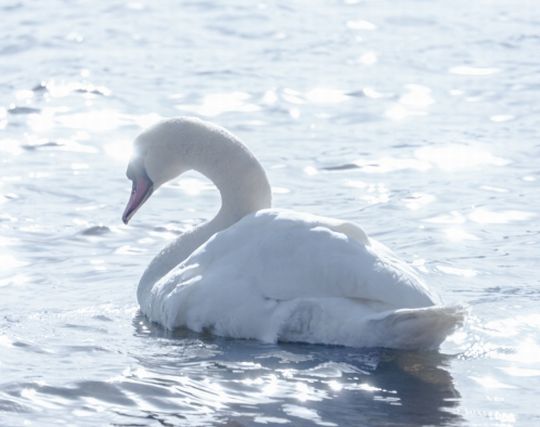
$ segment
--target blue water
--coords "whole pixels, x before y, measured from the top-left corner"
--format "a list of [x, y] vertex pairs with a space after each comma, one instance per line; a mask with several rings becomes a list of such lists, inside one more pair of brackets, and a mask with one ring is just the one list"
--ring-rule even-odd
[[[539, 203], [540, 10], [534, 1], [288, 1], [261, 3], [234, 1], [54, 1], [28, 2], [5, 0], [0, 3], [0, 407], [0, 425], [233, 426], [417, 426], [539, 426], [540, 348]], [[155, 253], [183, 230], [215, 214], [219, 201], [216, 191], [200, 175], [188, 174], [157, 192], [126, 228], [119, 220], [131, 187], [124, 174], [131, 141], [142, 128], [159, 119], [182, 114], [197, 115], [229, 128], [248, 144], [267, 170], [277, 206], [353, 220], [418, 268], [446, 302], [468, 304], [470, 312], [466, 325], [446, 341], [438, 352], [402, 352], [231, 340], [181, 331], [167, 333], [138, 315], [135, 295], [138, 278]]]

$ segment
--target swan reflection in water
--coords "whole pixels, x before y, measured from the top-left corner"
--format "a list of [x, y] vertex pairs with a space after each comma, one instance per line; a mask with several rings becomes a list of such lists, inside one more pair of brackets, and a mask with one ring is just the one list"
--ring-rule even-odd
[[137, 398], [149, 405], [139, 405], [139, 411], [120, 414], [137, 420], [154, 419], [165, 425], [213, 425], [248, 426], [266, 422], [268, 426], [292, 422], [296, 425], [450, 425], [459, 423], [462, 419], [455, 411], [460, 402], [460, 396], [447, 369], [453, 358], [436, 352], [417, 352], [382, 349], [358, 349], [345, 347], [287, 343], [267, 344], [252, 340], [242, 340], [217, 337], [211, 334], [196, 333], [184, 328], [171, 331], [149, 321], [140, 312], [133, 320], [134, 334], [140, 341], [140, 352], [132, 355], [138, 365], [125, 374], [124, 382], [139, 385], [136, 389]]

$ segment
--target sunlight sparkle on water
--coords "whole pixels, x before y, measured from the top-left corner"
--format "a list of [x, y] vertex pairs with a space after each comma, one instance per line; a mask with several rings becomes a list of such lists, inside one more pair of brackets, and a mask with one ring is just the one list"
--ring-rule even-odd
[[209, 182], [196, 178], [187, 177], [181, 179], [177, 182], [170, 185], [180, 188], [182, 192], [188, 195], [193, 196], [199, 195], [202, 191], [211, 191], [215, 189]]
[[427, 162], [433, 166], [445, 171], [455, 171], [465, 169], [472, 169], [483, 165], [502, 166], [507, 165], [509, 162], [503, 158], [495, 156], [485, 149], [468, 145], [450, 144], [451, 145], [422, 147], [415, 152], [415, 156], [419, 160]]
[[51, 97], [56, 98], [64, 97], [69, 95], [74, 92], [78, 92], [90, 94], [99, 94], [104, 96], [108, 96], [111, 94], [111, 90], [104, 86], [97, 86], [87, 82], [61, 82], [52, 80], [45, 83], [46, 88], [48, 93]]
[[291, 192], [291, 190], [287, 188], [283, 187], [272, 186], [272, 189], [271, 187], [272, 194], [287, 194]]
[[407, 208], [411, 210], [417, 210], [435, 201], [437, 199], [432, 195], [424, 193], [416, 192], [410, 195], [404, 199], [404, 203]]
[[4, 129], [7, 124], [7, 110], [3, 107], [0, 106], [0, 129]]
[[286, 102], [299, 105], [301, 104], [305, 104], [305, 101], [300, 92], [294, 89], [290, 88], [284, 88], [281, 95]]
[[531, 212], [514, 210], [494, 211], [484, 208], [476, 208], [468, 215], [471, 221], [481, 224], [504, 224], [515, 221], [525, 221], [537, 216]]
[[310, 90], [306, 92], [305, 96], [308, 101], [315, 104], [335, 104], [340, 103], [345, 101], [350, 98], [342, 91], [338, 89], [326, 88], [321, 87], [317, 87]]
[[374, 99], [378, 99], [383, 98], [389, 96], [380, 92], [373, 88], [369, 87], [365, 87], [362, 89], [362, 93], [368, 98]]
[[461, 276], [467, 278], [473, 277], [477, 275], [477, 271], [470, 269], [466, 269], [454, 267], [446, 266], [438, 266], [437, 269], [442, 272], [448, 274]]
[[359, 384], [358, 387], [359, 389], [364, 390], [369, 392], [382, 391], [382, 390], [367, 383], [361, 383], [363, 384]]
[[514, 388], [513, 386], [503, 383], [491, 376], [485, 376], [481, 377], [471, 376], [470, 378], [472, 379], [483, 387], [485, 388], [492, 389], [510, 388]]
[[6, 253], [0, 253], [0, 271], [3, 270], [11, 270], [25, 265], [25, 263], [21, 261], [14, 256], [10, 254]]
[[133, 147], [131, 141], [125, 140], [120, 140], [111, 142], [104, 145], [103, 149], [106, 155], [110, 157], [110, 158], [123, 164], [127, 164], [132, 155], [132, 151]]
[[197, 114], [208, 117], [215, 117], [228, 112], [236, 112], [251, 113], [260, 110], [259, 106], [251, 102], [251, 94], [244, 92], [236, 91], [236, 92], [208, 94], [204, 96], [200, 104], [182, 104], [175, 106], [179, 110]]
[[479, 237], [475, 236], [475, 235], [468, 232], [461, 228], [455, 227], [451, 227], [443, 230], [447, 239], [452, 242], [458, 242], [470, 240], [470, 241], [479, 240]]
[[369, 204], [373, 204], [384, 203], [388, 202], [390, 197], [390, 191], [384, 183], [374, 183], [376, 184], [371, 184], [367, 187], [366, 191], [361, 193], [360, 198], [365, 201]]
[[84, 129], [93, 132], [106, 132], [116, 129], [124, 123], [122, 115], [118, 112], [111, 109], [96, 111], [91, 111], [83, 113], [78, 113], [66, 115], [59, 115], [55, 117], [59, 124], [65, 127], [79, 130]]
[[31, 100], [34, 96], [34, 92], [30, 90], [22, 89], [21, 90], [17, 90], [15, 93], [15, 96], [18, 101], [26, 101]]
[[[485, 324], [485, 329], [491, 336], [504, 337], [511, 337], [523, 334], [527, 331], [535, 332], [540, 329], [540, 315], [536, 314], [522, 316], [517, 316], [509, 318], [493, 320]], [[540, 362], [540, 346], [529, 336], [522, 341], [518, 345], [515, 352], [507, 354], [501, 354], [498, 358], [509, 360], [513, 360], [527, 363]]]
[[402, 158], [382, 157], [374, 160], [360, 159], [353, 162], [364, 171], [370, 173], [385, 173], [402, 170], [411, 169], [419, 171], [424, 171], [429, 169], [432, 167], [427, 162], [423, 162], [416, 159], [408, 158]]
[[406, 91], [401, 97], [399, 101], [403, 105], [414, 108], [424, 108], [434, 103], [434, 100], [431, 94], [432, 93], [431, 89], [425, 86], [416, 84], [405, 85]]
[[272, 374], [267, 377], [267, 381], [264, 386], [262, 390], [263, 394], [267, 396], [275, 395], [278, 391], [278, 380], [276, 376]]
[[275, 417], [259, 416], [254, 417], [254, 422], [257, 423], [265, 425], [283, 424], [287, 424], [291, 422], [288, 419]]
[[329, 387], [334, 391], [341, 391], [343, 388], [343, 384], [340, 383], [334, 380], [332, 380], [328, 382]]
[[1, 139], [0, 142], [0, 152], [8, 153], [8, 154], [12, 155], [16, 155], [22, 153], [22, 150], [18, 141], [11, 139]]
[[[538, 28], [540, 9], [523, 0], [463, 4], [409, 0], [406, 5], [390, 1], [340, 0], [336, 2], [248, 2], [189, 1], [176, 8], [167, 2], [141, 0], [60, 2], [62, 7], [51, 8], [49, 2], [11, 1], [2, 11], [0, 67], [4, 81], [0, 111], [0, 373], [0, 425], [166, 425], [200, 427], [213, 425], [410, 426], [424, 425], [504, 427], [537, 426], [539, 418], [540, 330], [538, 269], [540, 225], [538, 94]], [[124, 175], [139, 131], [160, 120], [181, 115], [198, 116], [229, 129], [249, 145], [268, 174], [275, 207], [310, 212], [354, 222], [391, 249], [423, 278], [443, 304], [466, 306], [466, 321], [435, 351], [400, 351], [233, 339], [182, 329], [168, 331], [141, 315], [136, 289], [147, 264], [170, 241], [216, 214], [220, 192], [199, 173], [188, 173], [165, 185], [128, 227], [120, 221], [131, 185]], [[181, 277], [203, 283], [203, 272], [186, 270]]]
[[346, 187], [359, 189], [363, 189], [367, 187], [368, 185], [368, 183], [363, 181], [356, 180], [352, 180], [348, 179], [350, 180], [345, 180], [343, 184]]
[[457, 66], [450, 68], [449, 73], [453, 74], [465, 76], [488, 76], [499, 72], [499, 69], [491, 67], [476, 67], [465, 65], [460, 65], [462, 66]]
[[273, 105], [278, 101], [278, 97], [276, 91], [277, 90], [272, 89], [271, 90], [267, 90], [264, 94], [262, 98], [262, 102], [267, 105]]
[[347, 21], [346, 25], [349, 29], [356, 30], [361, 30], [372, 31], [377, 29], [376, 25], [366, 20], [358, 19], [360, 20], [351, 20]]
[[506, 122], [511, 120], [514, 119], [514, 116], [509, 114], [498, 114], [500, 115], [496, 115], [490, 116], [490, 120], [493, 122], [498, 123]]
[[296, 405], [291, 404], [283, 405], [283, 409], [286, 414], [299, 418], [311, 421], [317, 425], [324, 426], [338, 426], [334, 423], [322, 421], [320, 416], [316, 410], [311, 409]]
[[504, 367], [498, 368], [503, 371], [507, 374], [516, 377], [539, 377], [540, 375], [540, 369], [534, 369], [522, 368], [515, 366], [507, 366], [509, 367]]
[[12, 347], [13, 347], [13, 342], [8, 335], [0, 335], [0, 346], [7, 348]]
[[464, 224], [466, 221], [466, 217], [458, 211], [451, 211], [450, 213], [446, 214], [439, 215], [425, 220], [427, 222], [437, 224]]
[[[371, 183], [355, 180], [347, 180], [342, 184], [346, 187], [362, 190], [362, 191], [358, 193], [360, 198], [370, 204], [379, 203], [384, 203], [388, 201], [390, 197], [390, 191], [386, 185], [382, 182], [376, 183]], [[414, 195], [412, 199], [406, 198], [404, 200], [405, 204], [412, 210], [412, 205], [408, 205], [408, 203], [414, 203]], [[429, 199], [424, 201], [418, 200], [418, 207], [430, 203]]]
[[431, 89], [425, 86], [416, 84], [405, 85], [405, 93], [399, 98], [398, 102], [393, 104], [386, 110], [385, 115], [388, 118], [395, 121], [400, 121], [412, 116], [419, 116], [426, 115], [428, 107], [432, 105], [435, 102], [431, 94]]
[[297, 108], [291, 108], [288, 110], [290, 117], [296, 120], [299, 119], [301, 115], [301, 111]]
[[37, 133], [50, 131], [54, 126], [56, 114], [61, 111], [57, 109], [48, 108], [44, 108], [39, 114], [30, 114], [27, 119], [27, 122], [32, 131]]
[[305, 166], [303, 170], [305, 174], [309, 176], [313, 176], [318, 174], [318, 171], [316, 167], [312, 166]]
[[378, 59], [377, 55], [375, 52], [369, 51], [367, 52], [366, 52], [360, 56], [358, 61], [362, 64], [367, 65], [372, 65], [376, 63]]

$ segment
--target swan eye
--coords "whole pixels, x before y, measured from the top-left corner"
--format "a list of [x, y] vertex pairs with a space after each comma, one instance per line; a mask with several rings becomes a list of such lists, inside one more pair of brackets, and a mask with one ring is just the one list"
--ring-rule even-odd
[[126, 173], [127, 178], [133, 181], [134, 180], [144, 171], [145, 175], [146, 174], [143, 163], [142, 164], [142, 159], [138, 158], [134, 159], [133, 159], [129, 162], [128, 167]]

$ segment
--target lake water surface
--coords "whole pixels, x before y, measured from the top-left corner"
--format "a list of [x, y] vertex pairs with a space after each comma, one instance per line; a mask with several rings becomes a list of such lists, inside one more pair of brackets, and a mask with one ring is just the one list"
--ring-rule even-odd
[[[2, 1], [0, 12], [0, 425], [153, 426], [418, 426], [540, 426], [540, 283], [538, 272], [540, 249], [540, 130], [540, 9], [535, 1], [425, 1], [421, 0], [252, 2], [244, 1]], [[139, 315], [135, 297], [138, 278], [155, 253], [184, 230], [216, 213], [219, 196], [206, 179], [191, 173], [160, 190], [126, 227], [120, 218], [131, 187], [124, 174], [131, 141], [142, 128], [162, 118], [183, 114], [196, 115], [222, 124], [243, 139], [264, 165], [272, 182], [275, 206], [353, 220], [418, 268], [446, 302], [467, 304], [470, 312], [467, 323], [435, 352], [403, 352], [292, 344], [273, 345], [205, 336], [186, 331], [165, 332]]]

